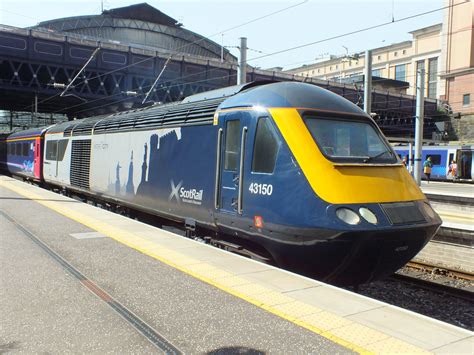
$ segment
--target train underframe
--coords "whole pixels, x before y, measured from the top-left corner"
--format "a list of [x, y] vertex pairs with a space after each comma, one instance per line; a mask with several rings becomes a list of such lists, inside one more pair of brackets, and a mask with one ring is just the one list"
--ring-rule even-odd
[[214, 228], [187, 223], [181, 219], [174, 219], [169, 216], [157, 215], [155, 211], [139, 209], [110, 198], [100, 197], [79, 189], [72, 189], [23, 177], [23, 180], [96, 206], [139, 220], [157, 227], [169, 226], [182, 230], [185, 236], [258, 261], [273, 265], [325, 282], [340, 286], [355, 286], [387, 277], [410, 261], [426, 244], [435, 233], [438, 226], [422, 226], [407, 228], [373, 231], [313, 230], [306, 230], [299, 243], [289, 242], [294, 235], [287, 237], [285, 241], [275, 238], [259, 238], [259, 243], [255, 242], [255, 235], [242, 230], [237, 236], [234, 230], [223, 230], [219, 232]]

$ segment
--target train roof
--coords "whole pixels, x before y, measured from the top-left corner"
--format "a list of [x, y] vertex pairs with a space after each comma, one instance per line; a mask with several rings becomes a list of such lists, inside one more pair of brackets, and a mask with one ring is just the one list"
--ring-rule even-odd
[[8, 140], [9, 139], [28, 138], [31, 137], [39, 136], [45, 132], [47, 130], [48, 126], [44, 126], [44, 127], [31, 128], [27, 130], [20, 131], [12, 133], [8, 136]]
[[227, 99], [218, 108], [223, 109], [237, 107], [250, 107], [254, 106], [269, 107], [291, 107], [303, 109], [309, 109], [337, 113], [341, 113], [362, 116], [367, 116], [365, 112], [356, 105], [336, 94], [332, 92], [314, 85], [310, 84], [294, 82], [279, 82], [263, 85], [250, 87]]
[[266, 85], [270, 83], [276, 83], [276, 81], [264, 80], [259, 81], [255, 81], [243, 84], [226, 87], [199, 93], [187, 97], [180, 103], [187, 103], [208, 100], [230, 97], [235, 95], [245, 90], [258, 86]]
[[295, 107], [301, 109], [310, 109], [330, 113], [355, 115], [369, 117], [359, 107], [338, 95], [314, 85], [305, 83], [291, 82], [258, 81], [192, 95], [179, 102], [140, 108], [108, 115], [93, 117], [75, 121], [65, 122], [50, 128], [47, 133], [62, 133], [66, 136], [90, 135], [94, 133], [101, 133], [134, 129], [164, 128], [168, 126], [200, 124], [212, 124], [215, 110], [239, 107]]

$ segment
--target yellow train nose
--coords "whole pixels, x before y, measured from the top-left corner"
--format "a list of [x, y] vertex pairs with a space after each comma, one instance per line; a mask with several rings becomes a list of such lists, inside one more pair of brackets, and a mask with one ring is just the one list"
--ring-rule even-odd
[[306, 126], [297, 108], [270, 108], [269, 111], [315, 194], [325, 201], [332, 204], [399, 202], [425, 199], [425, 197], [401, 163], [387, 164], [347, 164], [335, 163], [329, 160], [322, 154]]

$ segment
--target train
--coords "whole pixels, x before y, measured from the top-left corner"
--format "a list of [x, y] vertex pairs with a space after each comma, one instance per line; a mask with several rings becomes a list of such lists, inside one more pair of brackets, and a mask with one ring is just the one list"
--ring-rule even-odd
[[[468, 144], [461, 145], [426, 145], [422, 146], [422, 156], [421, 161], [423, 162], [430, 156], [433, 165], [430, 180], [440, 180], [438, 181], [455, 180], [461, 182], [473, 183], [474, 173], [474, 154], [473, 156], [474, 145]], [[409, 146], [400, 144], [393, 147], [394, 149], [401, 159], [408, 158], [409, 156]], [[450, 166], [454, 160], [456, 168], [454, 175], [450, 170]], [[414, 157], [414, 151], [412, 147], [412, 157]]]
[[12, 174], [69, 193], [78, 194], [143, 213], [159, 220], [182, 226], [188, 236], [336, 285], [356, 285], [381, 279], [399, 269], [416, 255], [437, 231], [441, 224], [440, 219], [372, 118], [355, 105], [340, 96], [311, 84], [291, 82], [254, 82], [188, 96], [178, 103], [151, 106], [99, 117], [93, 117], [10, 134], [0, 145], [0, 164]]

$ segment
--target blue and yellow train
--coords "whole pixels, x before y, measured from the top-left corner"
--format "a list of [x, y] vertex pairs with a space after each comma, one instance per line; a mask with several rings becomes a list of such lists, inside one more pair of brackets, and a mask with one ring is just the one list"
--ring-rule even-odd
[[[339, 96], [313, 85], [293, 82], [269, 83], [256, 82], [191, 96], [178, 103], [149, 107], [111, 115], [63, 123], [35, 132], [18, 133], [6, 138], [6, 164], [12, 173], [40, 180], [45, 184], [153, 215], [160, 219], [178, 223], [214, 244], [230, 248], [244, 254], [270, 261], [285, 268], [336, 284], [358, 284], [382, 278], [398, 269], [417, 254], [436, 232], [442, 221], [434, 211], [372, 119], [356, 106]], [[29, 160], [27, 166], [40, 164], [40, 174], [17, 170], [20, 160]], [[18, 147], [19, 142], [30, 142], [28, 154]]]

